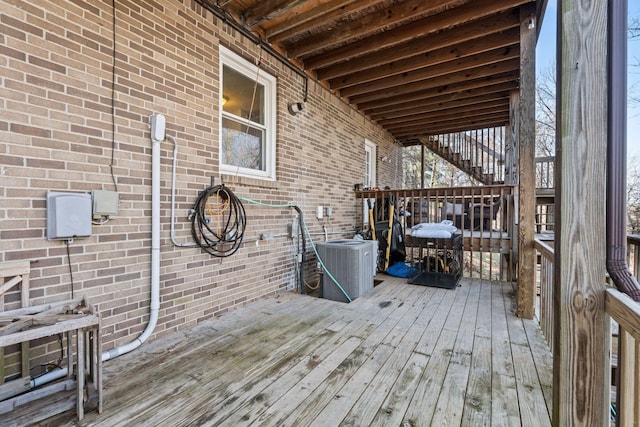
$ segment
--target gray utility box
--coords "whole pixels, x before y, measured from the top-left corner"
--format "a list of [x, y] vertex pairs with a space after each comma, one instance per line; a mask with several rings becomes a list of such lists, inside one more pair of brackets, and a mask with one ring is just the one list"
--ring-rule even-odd
[[[373, 288], [373, 278], [375, 274], [377, 261], [377, 241], [365, 240], [353, 240], [345, 239], [323, 242], [316, 245], [319, 256], [328, 270], [347, 293], [352, 301]], [[347, 298], [325, 271], [322, 277], [322, 297], [333, 301], [348, 302]]]

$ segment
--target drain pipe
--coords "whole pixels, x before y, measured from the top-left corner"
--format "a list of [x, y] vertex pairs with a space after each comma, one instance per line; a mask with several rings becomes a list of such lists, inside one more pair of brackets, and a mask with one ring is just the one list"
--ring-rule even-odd
[[626, 96], [627, 82], [626, 72], [627, 58], [627, 0], [608, 0], [608, 29], [609, 33], [608, 44], [608, 127], [607, 166], [606, 221], [607, 270], [617, 289], [628, 295], [636, 302], [640, 302], [640, 285], [629, 269], [626, 262], [626, 172], [626, 160], [627, 142], [626, 138], [627, 124]]
[[[159, 291], [160, 251], [160, 145], [161, 141], [152, 138], [152, 241], [151, 264], [151, 290], [150, 317], [146, 327], [139, 337], [132, 341], [124, 344], [102, 353], [101, 357], [102, 361], [106, 361], [129, 352], [139, 347], [143, 342], [147, 340], [152, 333], [157, 323], [159, 308]], [[48, 373], [35, 378], [30, 381], [30, 387], [34, 388], [48, 383], [64, 377], [68, 374], [68, 366]]]

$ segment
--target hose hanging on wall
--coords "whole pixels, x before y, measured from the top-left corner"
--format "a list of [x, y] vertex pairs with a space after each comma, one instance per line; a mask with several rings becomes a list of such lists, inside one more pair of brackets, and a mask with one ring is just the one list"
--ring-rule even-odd
[[246, 226], [246, 218], [243, 204], [234, 193], [223, 184], [209, 187], [198, 196], [194, 206], [194, 213], [191, 218], [192, 224], [192, 236], [195, 242], [206, 252], [215, 257], [227, 257], [235, 253], [239, 248], [242, 242]]

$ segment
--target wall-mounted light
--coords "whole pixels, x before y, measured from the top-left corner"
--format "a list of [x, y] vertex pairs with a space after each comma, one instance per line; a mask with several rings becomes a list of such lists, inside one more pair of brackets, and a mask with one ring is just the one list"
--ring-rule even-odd
[[304, 109], [304, 103], [300, 102], [294, 102], [288, 104], [288, 109], [290, 113], [290, 114], [295, 115], [300, 112]]
[[529, 19], [528, 24], [528, 29], [534, 29], [535, 27], [535, 19], [532, 15]]
[[229, 97], [228, 97], [224, 95], [223, 94], [221, 101], [223, 106], [229, 101]]

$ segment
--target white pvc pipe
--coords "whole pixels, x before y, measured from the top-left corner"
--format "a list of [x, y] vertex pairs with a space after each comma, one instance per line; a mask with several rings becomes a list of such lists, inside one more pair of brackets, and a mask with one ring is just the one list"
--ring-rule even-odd
[[[106, 361], [131, 351], [137, 348], [150, 337], [157, 323], [160, 302], [159, 301], [159, 292], [160, 282], [159, 278], [160, 268], [160, 146], [161, 142], [152, 138], [152, 237], [151, 260], [151, 289], [150, 316], [146, 327], [139, 337], [128, 343], [124, 344], [102, 353], [101, 357], [102, 361]], [[67, 367], [53, 371], [35, 378], [30, 381], [31, 389], [61, 378], [67, 375], [68, 371]]]
[[102, 353], [102, 361], [106, 361], [113, 358], [129, 352], [139, 347], [143, 342], [147, 340], [152, 333], [157, 323], [159, 308], [159, 294], [160, 252], [160, 146], [161, 142], [152, 138], [152, 219], [151, 276], [151, 290], [150, 315], [148, 323], [145, 329], [139, 337], [128, 343], [124, 344]]

